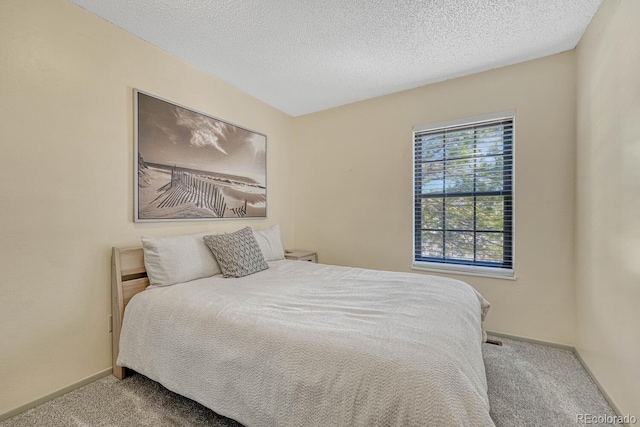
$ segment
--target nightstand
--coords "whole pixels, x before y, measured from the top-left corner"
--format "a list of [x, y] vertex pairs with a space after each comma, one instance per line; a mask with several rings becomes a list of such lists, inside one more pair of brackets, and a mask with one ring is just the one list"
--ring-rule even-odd
[[317, 263], [317, 253], [313, 251], [295, 250], [289, 252], [285, 252], [285, 258], [291, 260], [307, 261]]

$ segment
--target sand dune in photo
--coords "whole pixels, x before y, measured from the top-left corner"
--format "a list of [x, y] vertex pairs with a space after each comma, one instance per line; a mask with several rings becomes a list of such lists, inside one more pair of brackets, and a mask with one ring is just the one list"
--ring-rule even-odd
[[139, 219], [221, 218], [246, 217], [266, 217], [266, 189], [249, 178], [197, 171], [163, 165], [147, 163], [140, 156], [138, 172], [139, 182]]

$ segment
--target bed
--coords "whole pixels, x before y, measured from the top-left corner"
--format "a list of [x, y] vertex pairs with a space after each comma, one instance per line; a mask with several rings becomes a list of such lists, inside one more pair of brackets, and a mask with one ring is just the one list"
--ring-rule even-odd
[[482, 356], [483, 329], [481, 324], [489, 305], [471, 286], [453, 279], [416, 274], [387, 272], [285, 260], [268, 262], [269, 269], [242, 278], [226, 279], [219, 275], [149, 290], [142, 248], [113, 249], [113, 374], [124, 379], [129, 368], [160, 383], [165, 387], [248, 426], [494, 426], [489, 414], [486, 378]]

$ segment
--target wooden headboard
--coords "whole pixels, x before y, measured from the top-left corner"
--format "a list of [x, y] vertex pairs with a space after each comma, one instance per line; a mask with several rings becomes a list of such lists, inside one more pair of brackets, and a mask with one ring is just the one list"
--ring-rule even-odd
[[112, 254], [112, 357], [113, 375], [122, 380], [126, 375], [126, 369], [117, 365], [116, 363], [119, 352], [119, 347], [120, 335], [125, 307], [134, 295], [144, 290], [149, 286], [149, 282], [144, 264], [143, 247], [129, 248], [121, 248], [113, 247]]

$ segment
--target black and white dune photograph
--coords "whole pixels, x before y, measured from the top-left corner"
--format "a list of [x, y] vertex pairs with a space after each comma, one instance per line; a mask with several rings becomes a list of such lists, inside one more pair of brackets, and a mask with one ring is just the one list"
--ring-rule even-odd
[[135, 190], [137, 197], [135, 218], [136, 222], [153, 221], [210, 219], [227, 218], [266, 218], [266, 136], [189, 109], [136, 90], [134, 94], [136, 102], [136, 140], [137, 154], [136, 163], [137, 177]]

